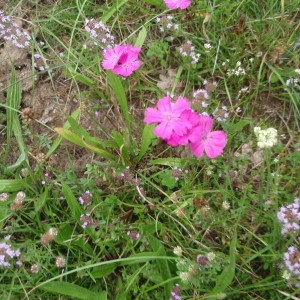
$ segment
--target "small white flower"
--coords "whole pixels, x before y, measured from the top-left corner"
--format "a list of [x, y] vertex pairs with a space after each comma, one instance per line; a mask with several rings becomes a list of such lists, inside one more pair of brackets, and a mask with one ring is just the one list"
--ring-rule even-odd
[[177, 246], [173, 249], [173, 253], [178, 256], [182, 256], [182, 252], [183, 252], [181, 247], [180, 246]]
[[230, 203], [227, 201], [223, 201], [222, 206], [223, 209], [225, 210], [229, 210], [230, 208]]
[[211, 252], [210, 251], [207, 255], [207, 257], [209, 261], [213, 261], [216, 257], [215, 253]]
[[270, 128], [263, 130], [259, 127], [255, 127], [254, 130], [254, 132], [257, 138], [257, 143], [258, 147], [262, 149], [265, 148], [270, 148], [277, 144], [277, 136], [278, 134], [276, 129], [274, 128]]
[[286, 270], [284, 270], [282, 277], [283, 279], [288, 280], [291, 278], [291, 273], [290, 273]]

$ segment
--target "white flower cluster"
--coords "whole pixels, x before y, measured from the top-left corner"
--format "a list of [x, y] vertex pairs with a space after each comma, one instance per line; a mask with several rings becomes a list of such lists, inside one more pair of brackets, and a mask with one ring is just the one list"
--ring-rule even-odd
[[277, 136], [278, 135], [277, 130], [273, 128], [269, 128], [264, 130], [259, 127], [254, 127], [254, 132], [257, 138], [258, 142], [257, 144], [259, 148], [270, 148], [277, 144]]

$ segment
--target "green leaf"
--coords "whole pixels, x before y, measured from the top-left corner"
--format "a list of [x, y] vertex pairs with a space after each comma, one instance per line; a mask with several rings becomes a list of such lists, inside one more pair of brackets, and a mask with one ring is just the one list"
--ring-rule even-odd
[[128, 129], [130, 132], [130, 126], [131, 128], [130, 121], [130, 117], [128, 103], [126, 97], [125, 91], [124, 89], [120, 78], [109, 70], [106, 73], [110, 84], [115, 95], [117, 102], [118, 102], [123, 113], [124, 118]]
[[22, 153], [14, 164], [9, 166], [6, 168], [8, 171], [12, 171], [16, 168], [20, 166], [25, 160], [26, 159], [26, 155], [23, 153]]
[[39, 198], [34, 201], [34, 203], [35, 211], [38, 212], [40, 211], [46, 202], [48, 198], [48, 189], [46, 189], [39, 197]]
[[7, 219], [11, 216], [12, 212], [12, 211], [9, 207], [8, 208], [6, 203], [0, 203], [0, 226], [1, 230], [4, 223], [6, 220]]
[[[49, 158], [56, 150], [59, 146], [63, 139], [62, 136], [58, 136], [60, 137], [56, 138], [53, 144], [46, 154], [46, 158]], [[72, 118], [76, 120], [80, 114], [80, 110], [79, 108], [73, 112], [71, 116]], [[63, 127], [64, 129], [68, 129], [70, 128], [70, 124], [68, 120], [64, 125]]]
[[90, 150], [106, 159], [112, 160], [113, 161], [117, 161], [117, 157], [109, 152], [100, 148], [96, 147], [83, 139], [83, 137], [81, 137], [71, 131], [67, 129], [61, 128], [55, 128], [54, 130], [64, 138], [73, 143], [77, 145], [87, 149]]
[[134, 45], [135, 46], [137, 46], [142, 47], [144, 43], [147, 36], [147, 30], [143, 25], [142, 28], [140, 31], [136, 41]]
[[163, 7], [163, 1], [161, 0], [142, 0], [145, 2], [151, 5], [157, 6], [159, 7]]
[[143, 130], [141, 142], [140, 151], [138, 156], [136, 159], [136, 163], [138, 163], [147, 152], [152, 141], [155, 137], [154, 132], [153, 134], [153, 129], [155, 126], [155, 124], [151, 125], [148, 125], [146, 124]]
[[63, 182], [61, 183], [62, 187], [62, 190], [67, 202], [69, 207], [71, 211], [72, 217], [78, 221], [79, 222], [82, 211], [82, 210], [78, 201], [74, 195], [72, 191], [68, 185]]
[[10, 180], [0, 180], [0, 192], [15, 192], [23, 190], [30, 184], [30, 179], [12, 179]]
[[114, 5], [102, 16], [101, 21], [105, 23], [106, 22], [113, 16], [115, 16], [118, 9], [120, 9], [126, 2], [127, 4], [127, 0], [120, 0]]
[[102, 278], [110, 274], [115, 270], [118, 265], [116, 264], [110, 264], [98, 268], [94, 268], [91, 273], [94, 278], [97, 279]]
[[22, 94], [21, 88], [17, 81], [15, 73], [15, 70], [12, 66], [11, 73], [10, 84], [8, 88], [7, 95], [6, 107], [7, 123], [7, 143], [6, 150], [4, 155], [3, 164], [5, 165], [9, 154], [11, 143], [11, 139], [13, 134], [15, 135], [21, 155], [25, 156], [26, 161], [27, 159], [27, 154], [25, 144], [24, 142], [19, 119], [17, 113], [20, 107]]
[[158, 159], [153, 160], [149, 163], [152, 165], [161, 165], [173, 167], [177, 166], [178, 167], [184, 167], [184, 160], [179, 158], [160, 158]]
[[252, 123], [248, 120], [241, 120], [235, 124], [232, 124], [229, 130], [230, 134], [234, 134], [239, 132], [242, 131], [243, 128], [248, 125]]
[[[166, 260], [156, 260], [156, 264], [158, 268], [163, 279], [163, 280], [167, 280], [166, 281], [172, 277], [168, 261]], [[148, 240], [152, 249], [159, 255], [162, 256], [166, 256], [166, 253], [163, 244], [157, 239], [153, 236], [149, 235]], [[164, 291], [165, 299], [168, 299], [172, 288], [172, 284], [173, 283], [169, 282], [164, 286]]]
[[235, 275], [236, 256], [235, 251], [236, 249], [237, 235], [235, 230], [234, 236], [231, 242], [230, 247], [229, 260], [229, 264], [225, 266], [221, 274], [217, 277], [216, 281], [216, 285], [212, 292], [214, 296], [215, 295], [221, 293], [223, 293], [233, 280]]
[[[85, 241], [82, 237], [80, 239], [78, 236], [78, 232], [75, 231], [74, 226], [68, 225], [70, 224], [66, 224], [63, 226], [59, 227], [58, 234], [58, 235], [55, 240], [55, 242], [64, 246], [71, 247], [70, 245], [72, 245], [72, 249], [75, 245], [76, 246], [82, 249], [84, 253], [88, 254], [89, 256], [93, 255], [94, 251], [94, 250], [90, 245], [90, 244]], [[76, 236], [76, 238], [73, 237]]]
[[98, 293], [93, 292], [87, 289], [71, 283], [60, 281], [53, 281], [45, 284], [39, 287], [38, 288], [45, 291], [56, 294], [69, 296], [73, 298], [83, 299], [88, 300], [93, 300], [97, 299], [102, 300], [106, 299], [105, 295], [103, 294], [102, 298], [100, 298]]

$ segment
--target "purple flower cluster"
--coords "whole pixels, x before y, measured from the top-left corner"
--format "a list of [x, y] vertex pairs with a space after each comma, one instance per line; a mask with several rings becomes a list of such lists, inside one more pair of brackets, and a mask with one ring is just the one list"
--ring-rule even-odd
[[93, 196], [92, 193], [88, 190], [84, 192], [78, 199], [81, 205], [89, 205], [91, 204], [91, 200]]
[[87, 214], [83, 214], [80, 216], [80, 220], [82, 224], [82, 228], [84, 229], [88, 227], [96, 227], [100, 224], [99, 223], [96, 219], [95, 221], [90, 214], [91, 213], [85, 213]]
[[287, 269], [290, 273], [297, 283], [295, 285], [296, 287], [300, 287], [300, 250], [297, 248], [293, 246], [291, 246], [287, 249], [289, 250], [285, 253], [284, 254], [284, 262]]
[[[108, 48], [112, 48], [114, 45], [114, 37], [111, 33], [109, 28], [105, 26], [103, 22], [98, 22], [94, 19], [86, 19], [85, 22], [85, 28], [84, 26], [85, 31], [89, 33], [94, 45], [96, 45], [103, 49]], [[86, 44], [85, 47], [87, 47]]]
[[186, 57], [190, 57], [191, 58], [191, 62], [192, 64], [196, 64], [199, 60], [200, 56], [200, 54], [195, 52], [195, 47], [189, 39], [188, 41], [183, 44], [179, 49], [179, 53], [180, 52], [182, 56]]
[[[281, 207], [277, 213], [277, 217], [280, 222], [282, 226], [281, 232], [283, 236], [294, 235], [299, 234], [300, 230], [300, 198], [295, 198], [293, 203], [286, 206]], [[284, 253], [283, 258], [284, 256], [284, 263], [286, 268], [286, 272], [288, 272], [288, 280], [297, 287], [300, 288], [300, 249], [292, 245], [288, 247], [288, 251]], [[299, 236], [298, 239], [299, 242]]]
[[171, 295], [171, 300], [182, 300], [181, 294], [181, 290], [179, 284], [174, 284], [176, 285], [172, 288]]
[[8, 267], [11, 265], [9, 261], [12, 258], [18, 258], [21, 254], [19, 249], [17, 250], [13, 250], [11, 247], [11, 245], [5, 242], [0, 242], [0, 266]]
[[300, 198], [296, 198], [293, 203], [286, 206], [281, 207], [278, 212], [277, 215], [278, 219], [281, 223], [282, 224], [282, 228], [281, 232], [284, 237], [288, 234], [295, 234], [299, 232], [300, 226]]
[[16, 22], [14, 22], [10, 16], [6, 16], [2, 10], [0, 10], [0, 38], [2, 38], [6, 41], [12, 41], [15, 46], [19, 48], [24, 48], [29, 46], [30, 44], [31, 37], [29, 33], [28, 32], [23, 30]]

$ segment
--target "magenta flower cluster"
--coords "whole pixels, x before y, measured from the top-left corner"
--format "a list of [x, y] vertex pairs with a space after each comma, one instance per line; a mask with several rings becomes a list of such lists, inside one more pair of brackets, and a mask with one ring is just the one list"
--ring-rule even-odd
[[165, 140], [171, 146], [185, 145], [190, 144], [191, 150], [196, 156], [201, 157], [204, 151], [209, 158], [214, 158], [221, 155], [226, 144], [227, 134], [223, 131], [212, 131], [213, 119], [208, 116], [200, 115], [191, 109], [191, 105], [187, 98], [179, 97], [176, 102], [172, 102], [170, 97], [166, 96], [159, 100], [157, 104], [157, 108], [146, 108], [144, 121], [148, 124], [158, 124], [154, 129], [155, 135]]

